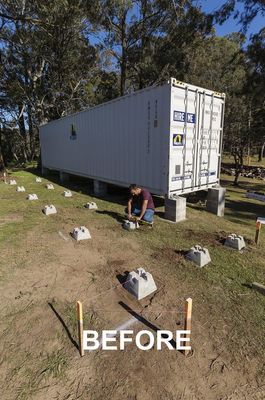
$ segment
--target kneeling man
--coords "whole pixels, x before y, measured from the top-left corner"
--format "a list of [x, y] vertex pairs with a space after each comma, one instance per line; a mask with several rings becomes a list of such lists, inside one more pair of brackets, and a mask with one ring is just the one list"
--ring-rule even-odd
[[139, 220], [145, 221], [149, 223], [153, 223], [153, 219], [155, 210], [153, 199], [149, 191], [143, 188], [141, 188], [134, 184], [132, 184], [129, 188], [130, 193], [130, 197], [128, 201], [128, 217], [130, 220], [133, 216], [137, 216]]

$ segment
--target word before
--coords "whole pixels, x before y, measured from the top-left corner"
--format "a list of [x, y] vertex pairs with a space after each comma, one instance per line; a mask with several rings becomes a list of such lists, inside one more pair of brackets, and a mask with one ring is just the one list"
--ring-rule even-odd
[[[140, 330], [135, 337], [135, 343], [138, 349], [146, 351], [151, 349], [155, 346], [156, 350], [162, 350], [162, 343], [168, 350], [191, 350], [191, 347], [187, 345], [183, 345], [183, 342], [190, 342], [190, 330], [177, 330], [175, 336], [176, 340], [174, 342], [173, 334], [171, 331], [165, 330], [158, 330], [156, 333], [156, 341], [155, 339], [155, 335], [151, 332], [147, 330]], [[83, 330], [83, 350], [97, 350], [101, 345], [103, 350], [124, 350], [125, 346], [125, 343], [133, 342], [133, 337], [134, 333], [133, 330], [103, 330], [101, 339], [99, 341], [99, 335], [97, 331], [91, 330]], [[117, 331], [119, 334], [119, 341], [117, 341]], [[143, 336], [145, 340], [145, 344], [142, 344], [143, 340]]]

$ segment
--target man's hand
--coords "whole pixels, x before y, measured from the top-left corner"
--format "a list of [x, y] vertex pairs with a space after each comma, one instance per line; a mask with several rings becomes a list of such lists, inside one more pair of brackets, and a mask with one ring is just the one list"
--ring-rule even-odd
[[131, 220], [132, 218], [132, 214], [128, 214], [128, 219]]

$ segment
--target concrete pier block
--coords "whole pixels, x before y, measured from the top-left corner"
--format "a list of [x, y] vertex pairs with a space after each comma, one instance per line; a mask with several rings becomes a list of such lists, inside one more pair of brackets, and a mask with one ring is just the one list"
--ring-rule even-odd
[[97, 204], [94, 202], [89, 202], [85, 204], [85, 208], [89, 209], [90, 210], [97, 210], [98, 208]]
[[61, 182], [65, 182], [69, 181], [69, 177], [70, 178], [68, 173], [64, 172], [65, 171], [60, 171], [60, 180]]
[[46, 187], [48, 190], [54, 190], [54, 188], [53, 184], [47, 184]]
[[138, 268], [136, 272], [134, 271], [130, 272], [128, 275], [126, 282], [124, 286], [133, 296], [137, 298], [137, 300], [140, 300], [157, 290], [157, 288], [153, 278], [151, 274], [147, 272], [142, 268]]
[[178, 222], [182, 221], [186, 219], [186, 198], [177, 196], [178, 197], [170, 198], [165, 197], [165, 219], [169, 220], [173, 222]]
[[225, 241], [225, 246], [230, 247], [239, 251], [243, 248], [247, 247], [245, 246], [245, 242], [244, 239], [242, 236], [234, 234], [232, 234], [228, 236]]
[[94, 194], [97, 196], [103, 196], [107, 194], [107, 183], [101, 181], [95, 180], [93, 181], [94, 189]]
[[211, 260], [208, 249], [204, 248], [203, 248], [199, 245], [194, 245], [196, 246], [192, 247], [186, 256], [187, 259], [193, 262], [200, 267], [202, 267], [211, 262]]
[[226, 189], [221, 187], [213, 187], [215, 188], [208, 189], [208, 192], [206, 206], [207, 211], [211, 212], [220, 217], [224, 217], [225, 205], [225, 197]]
[[25, 190], [24, 186], [18, 186], [16, 190], [18, 192], [25, 192]]
[[69, 190], [67, 190], [63, 192], [63, 196], [65, 197], [69, 197], [67, 198], [72, 197], [72, 192]]
[[81, 228], [74, 228], [73, 233], [72, 231], [72, 236], [75, 240], [79, 241], [84, 240], [91, 239], [91, 236], [89, 230], [84, 226], [79, 227]]
[[57, 211], [54, 205], [47, 205], [42, 209], [44, 210], [42, 210], [45, 215], [49, 215], [56, 214], [57, 212]]
[[38, 200], [38, 196], [35, 194], [29, 194], [27, 197], [27, 199], [31, 201]]
[[139, 223], [137, 221], [133, 221], [125, 220], [122, 226], [125, 229], [129, 231], [134, 230], [139, 228]]

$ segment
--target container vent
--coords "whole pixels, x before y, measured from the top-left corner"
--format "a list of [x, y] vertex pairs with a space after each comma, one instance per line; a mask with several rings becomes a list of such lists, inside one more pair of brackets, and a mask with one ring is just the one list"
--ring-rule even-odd
[[175, 175], [179, 175], [181, 172], [181, 165], [175, 165]]
[[71, 140], [75, 140], [77, 136], [76, 130], [74, 124], [71, 124], [71, 134], [70, 138]]

